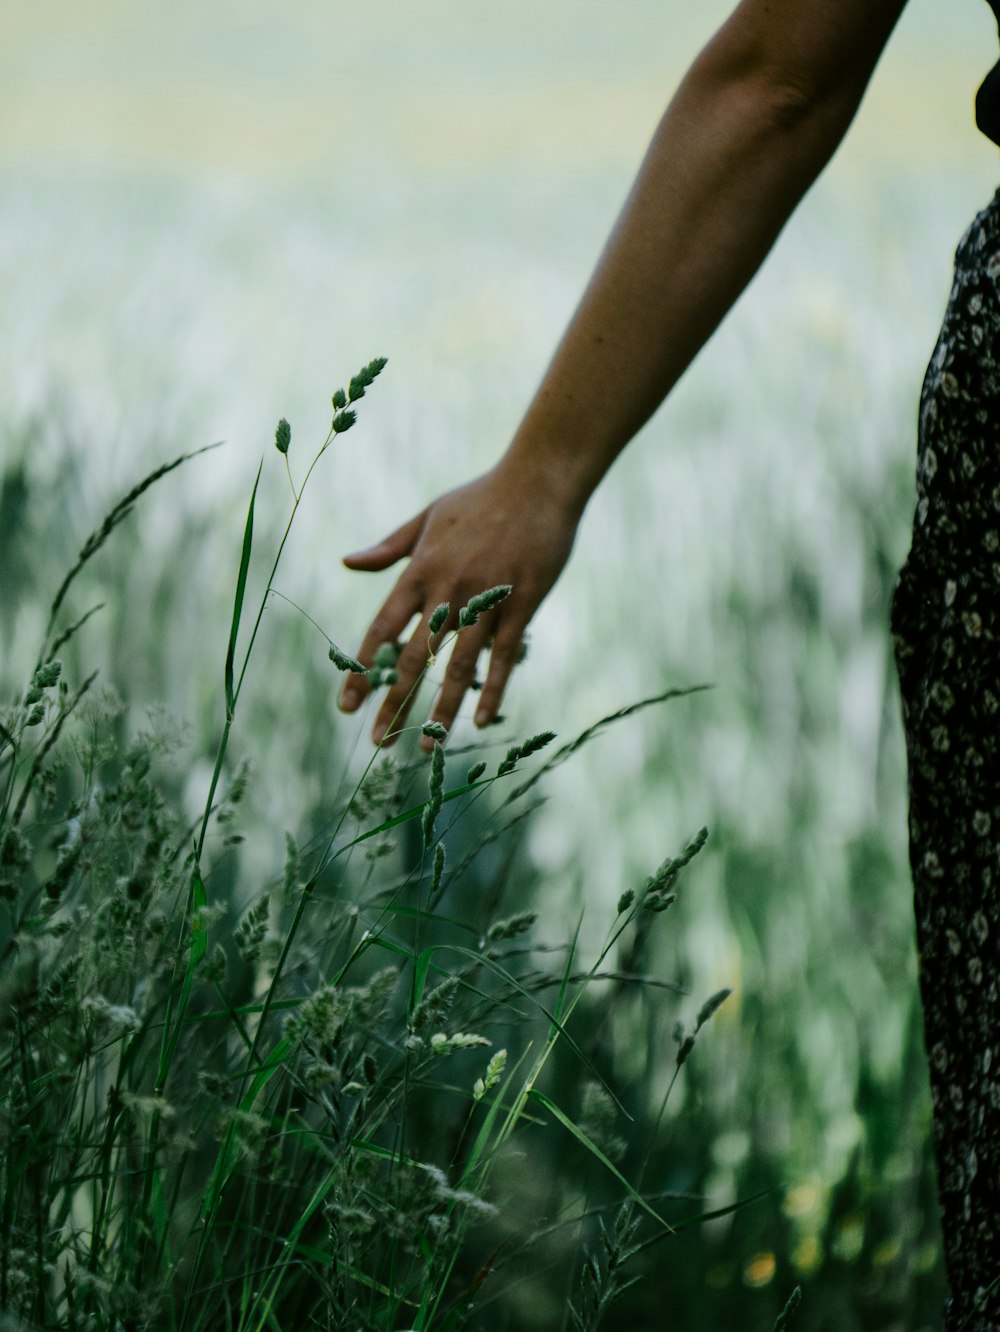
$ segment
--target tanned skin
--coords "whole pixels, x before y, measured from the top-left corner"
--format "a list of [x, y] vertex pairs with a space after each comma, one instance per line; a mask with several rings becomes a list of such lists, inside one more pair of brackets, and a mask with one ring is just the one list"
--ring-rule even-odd
[[[490, 471], [441, 496], [382, 541], [343, 560], [353, 570], [382, 571], [408, 555], [409, 562], [370, 625], [356, 656], [367, 667], [380, 643], [397, 641], [416, 614], [422, 617], [398, 659], [398, 682], [387, 690], [372, 729], [375, 744], [405, 720], [406, 700], [427, 660], [430, 615], [438, 603], [449, 602], [454, 616], [436, 642], [455, 626], [457, 611], [475, 593], [504, 582], [515, 589], [509, 599], [457, 637], [432, 717], [449, 728], [474, 677], [480, 654], [489, 647], [489, 668], [474, 714], [478, 726], [494, 719], [520, 649], [524, 630], [566, 563], [587, 501], [614, 460], [659, 406], [762, 263], [784, 224], [845, 135], [906, 0], [743, 0], [694, 62], [665, 111], [584, 294], [505, 453]], [[369, 690], [365, 676], [351, 675], [339, 699], [344, 711], [355, 711]], [[615, 385], [595, 414], [593, 385]]]

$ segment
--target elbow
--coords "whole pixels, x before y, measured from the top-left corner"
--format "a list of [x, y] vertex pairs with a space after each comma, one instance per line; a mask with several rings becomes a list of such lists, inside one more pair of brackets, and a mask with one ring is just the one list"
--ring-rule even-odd
[[846, 133], [860, 102], [860, 91], [790, 68], [763, 64], [738, 68], [718, 68], [709, 74], [708, 84], [702, 83], [702, 92], [707, 94], [705, 103], [728, 108], [729, 123], [742, 125], [744, 133], [762, 138], [768, 143], [783, 141], [805, 144], [810, 154], [825, 163]]
[[753, 107], [757, 118], [776, 131], [795, 130], [816, 116], [826, 104], [826, 99], [817, 85], [807, 79], [797, 77], [792, 71], [762, 70], [744, 70], [740, 76], [730, 75], [730, 86], [748, 107]]
[[748, 112], [775, 132], [796, 131], [805, 126], [828, 126], [831, 132], [843, 133], [859, 105], [871, 70], [866, 62], [845, 61], [819, 43], [776, 39], [758, 24], [749, 22], [746, 5], [742, 5], [716, 35], [696, 63], [702, 65], [702, 74], [720, 93], [738, 98]]

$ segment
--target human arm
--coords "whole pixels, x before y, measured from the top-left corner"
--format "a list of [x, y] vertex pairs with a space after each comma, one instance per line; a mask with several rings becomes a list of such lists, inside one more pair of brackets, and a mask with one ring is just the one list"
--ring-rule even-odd
[[[502, 581], [514, 585], [510, 599], [459, 637], [433, 716], [449, 726], [489, 637], [493, 640], [489, 671], [477, 710], [477, 722], [488, 721], [498, 707], [525, 626], [563, 566], [588, 498], [623, 448], [657, 408], [761, 264], [785, 222], [842, 139], [905, 0], [743, 0], [691, 67], [659, 123], [646, 156], [585, 292], [505, 455], [485, 476], [444, 496], [385, 541], [346, 560], [351, 568], [385, 568], [407, 554], [412, 557], [366, 636], [358, 655], [366, 665], [380, 641], [397, 638], [415, 613], [423, 617], [399, 661], [399, 681], [387, 692], [374, 726], [380, 734], [399, 709], [426, 659], [427, 621], [435, 605], [447, 600], [455, 611], [471, 594]], [[532, 532], [538, 526], [545, 537], [541, 549]]]

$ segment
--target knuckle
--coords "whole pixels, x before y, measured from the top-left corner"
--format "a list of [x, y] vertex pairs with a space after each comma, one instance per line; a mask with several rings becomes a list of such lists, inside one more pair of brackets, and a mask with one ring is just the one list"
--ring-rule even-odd
[[470, 677], [474, 674], [478, 660], [478, 653], [465, 649], [461, 651], [455, 650], [451, 657], [448, 674], [453, 678], [461, 678]]
[[369, 638], [378, 643], [390, 641], [393, 637], [388, 620], [384, 615], [379, 615], [372, 622], [369, 631]]
[[521, 648], [521, 636], [519, 635], [514, 639], [507, 639], [495, 642], [490, 657], [491, 670], [500, 668], [506, 670], [514, 663]]

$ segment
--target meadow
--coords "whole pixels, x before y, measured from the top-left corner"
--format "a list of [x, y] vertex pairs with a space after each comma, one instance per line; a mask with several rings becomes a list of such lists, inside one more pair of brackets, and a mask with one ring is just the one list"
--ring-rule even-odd
[[[551, 729], [553, 753], [599, 718], [664, 691], [711, 685], [618, 720], [530, 790], [532, 810], [505, 837], [502, 785], [448, 832], [448, 866], [481, 849], [440, 910], [482, 940], [497, 921], [538, 913], [503, 964], [525, 988], [562, 975], [571, 938], [582, 974], [595, 965], [624, 895], [709, 828], [671, 909], [612, 959], [660, 984], [589, 983], [539, 1088], [652, 1195], [677, 1194], [666, 1217], [725, 1213], [666, 1237], [632, 1261], [642, 1279], [604, 1312], [601, 1326], [771, 1329], [794, 1285], [804, 1290], [795, 1329], [880, 1332], [936, 1326], [942, 1288], [905, 847], [905, 761], [887, 627], [889, 595], [909, 538], [916, 393], [948, 289], [950, 251], [995, 184], [996, 156], [969, 125], [971, 90], [990, 60], [986, 5], [945, 23], [936, 6], [914, 0], [858, 124], [741, 305], [591, 503], [571, 565], [543, 609], [496, 735], [456, 728], [449, 784], [482, 755], [494, 771], [511, 745]], [[272, 944], [244, 958], [235, 933], [266, 887], [274, 899], [261, 945], [288, 925], [277, 904], [292, 843], [308, 848], [341, 812], [371, 759], [364, 718], [340, 718], [326, 634], [351, 653], [391, 576], [348, 575], [337, 558], [396, 525], [439, 488], [489, 462], [509, 436], [588, 271], [672, 83], [722, 7], [559, 5], [543, 16], [518, 3], [488, 17], [438, 1], [417, 19], [398, 4], [331, 24], [323, 6], [303, 5], [294, 25], [266, 8], [135, 21], [118, 3], [96, 4], [54, 35], [27, 4], [3, 11], [0, 357], [0, 673], [5, 707], [29, 685], [51, 600], [89, 532], [142, 475], [182, 452], [229, 440], [162, 479], [79, 574], [66, 601], [67, 620], [105, 603], [59, 653], [71, 688], [100, 671], [80, 716], [92, 729], [91, 782], [121, 791], [137, 736], [158, 751], [152, 770], [179, 828], [205, 810], [225, 708], [223, 670], [250, 485], [264, 455], [247, 595], [260, 596], [289, 502], [273, 427], [288, 418], [295, 452], [323, 441], [332, 390], [375, 355], [389, 363], [310, 485], [261, 626], [226, 764], [226, 789], [248, 762], [238, 805], [207, 841], [240, 1002], [257, 1003]], [[539, 1104], [484, 1194], [503, 1216], [469, 1226], [465, 1280], [558, 1221], [600, 1206], [612, 1227], [624, 1185]], [[580, 1252], [602, 1253], [595, 1218], [538, 1246], [533, 1272], [477, 1286], [489, 1327], [560, 1328], [583, 1299]], [[358, 852], [330, 901], [370, 902], [374, 883], [430, 882], [412, 819], [379, 859]], [[677, 1061], [671, 1029], [730, 987], [658, 1114]], [[536, 1024], [543, 1044], [552, 1018], [531, 1005], [524, 1020], [494, 1016], [493, 1053]], [[379, 1057], [412, 1034], [413, 1002], [386, 1003]], [[428, 764], [411, 744], [398, 761], [409, 803], [424, 799]], [[346, 937], [333, 928], [300, 965], [327, 976]], [[491, 1052], [454, 1050], [467, 1096]], [[431, 1142], [437, 1102], [414, 1100], [412, 1134]], [[403, 1307], [368, 1315], [379, 1326], [410, 1326]], [[412, 1210], [426, 1222], [436, 1198], [413, 1188]]]

